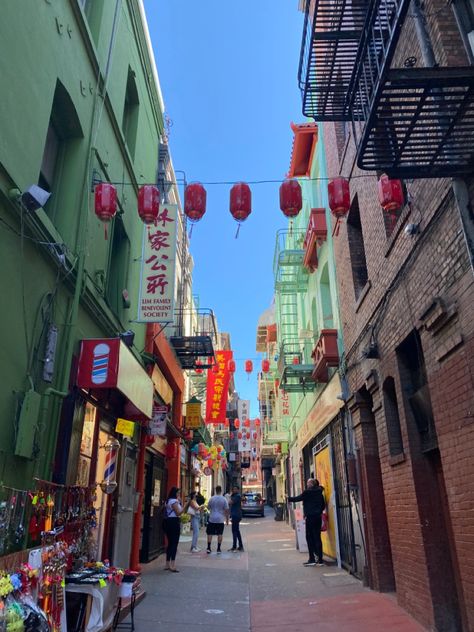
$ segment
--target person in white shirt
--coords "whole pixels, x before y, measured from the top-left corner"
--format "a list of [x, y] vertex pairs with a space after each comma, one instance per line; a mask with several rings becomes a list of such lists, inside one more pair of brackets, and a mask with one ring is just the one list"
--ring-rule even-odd
[[222, 494], [222, 490], [221, 486], [216, 486], [215, 493], [208, 502], [208, 508], [210, 513], [206, 531], [207, 535], [207, 554], [211, 554], [212, 535], [217, 535], [218, 541], [217, 550], [217, 554], [221, 554], [221, 545], [223, 537], [224, 527], [224, 523], [228, 525], [229, 521], [229, 506], [227, 500]]
[[163, 524], [164, 531], [167, 538], [166, 557], [166, 562], [165, 569], [175, 573], [179, 572], [176, 568], [175, 562], [180, 534], [180, 516], [183, 511], [180, 495], [180, 489], [176, 487], [172, 487], [169, 492], [165, 507], [165, 518]]
[[196, 496], [197, 492], [191, 492], [186, 506], [187, 508], [187, 512], [191, 517], [191, 526], [193, 534], [191, 548], [191, 552], [199, 552], [200, 550], [197, 545], [199, 533], [200, 525], [200, 513], [201, 509], [200, 505], [196, 502]]

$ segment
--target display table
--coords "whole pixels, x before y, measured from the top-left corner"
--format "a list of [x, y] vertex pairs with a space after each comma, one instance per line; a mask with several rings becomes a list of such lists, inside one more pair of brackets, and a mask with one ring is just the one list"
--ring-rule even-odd
[[[117, 606], [119, 594], [119, 587], [114, 581], [107, 583], [106, 587], [100, 587], [99, 584], [67, 584], [65, 589], [66, 591], [66, 606], [69, 593], [81, 593], [87, 598], [89, 602], [87, 610], [87, 614], [84, 628], [85, 632], [101, 632], [108, 629], [112, 624]], [[69, 627], [67, 632], [72, 632]]]

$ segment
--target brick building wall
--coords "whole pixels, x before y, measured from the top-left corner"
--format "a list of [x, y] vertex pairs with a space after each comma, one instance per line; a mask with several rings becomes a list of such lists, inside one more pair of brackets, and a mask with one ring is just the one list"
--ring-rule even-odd
[[[324, 135], [329, 175], [351, 177], [351, 198], [358, 200], [367, 268], [367, 283], [363, 289], [355, 292], [347, 227], [343, 222], [334, 244], [348, 379], [352, 397], [349, 401], [359, 458], [371, 587], [381, 590], [396, 589], [398, 601], [427, 627], [442, 630], [474, 630], [474, 489], [473, 431], [474, 409], [474, 322], [472, 318], [474, 303], [474, 282], [456, 203], [449, 179], [415, 180], [406, 184], [413, 202], [403, 209], [393, 230], [389, 231], [377, 198], [377, 175], [358, 170], [355, 163], [355, 146], [350, 129], [342, 130], [341, 124], [325, 123]], [[420, 438], [408, 400], [406, 376], [400, 362], [402, 343], [416, 331], [419, 336], [419, 356], [423, 358], [439, 449], [423, 454]], [[424, 4], [438, 62], [454, 65], [467, 63], [449, 6], [438, 0]], [[387, 428], [388, 418], [383, 386], [393, 377], [403, 450], [392, 454]], [[413, 21], [409, 14], [393, 65], [403, 65], [403, 60], [414, 55], [423, 66]], [[419, 234], [411, 237], [403, 231], [408, 222], [421, 225]], [[376, 343], [379, 358], [365, 358], [370, 342]], [[474, 186], [471, 182], [470, 199], [474, 203]]]

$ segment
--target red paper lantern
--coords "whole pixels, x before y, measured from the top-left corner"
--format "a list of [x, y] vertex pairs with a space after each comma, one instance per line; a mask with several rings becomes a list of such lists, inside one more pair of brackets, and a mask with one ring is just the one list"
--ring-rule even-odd
[[350, 208], [350, 193], [349, 182], [346, 178], [338, 177], [331, 181], [328, 185], [329, 206], [334, 216], [339, 220], [346, 216]]
[[250, 432], [247, 432], [246, 434], [246, 438], [249, 439], [250, 439]]
[[234, 359], [233, 361], [232, 359], [228, 361], [228, 372], [230, 373], [234, 373], [236, 369], [236, 365]]
[[255, 421], [255, 425], [257, 428], [260, 427], [261, 423], [259, 418], [256, 418]]
[[159, 210], [159, 202], [160, 196], [158, 188], [153, 185], [144, 185], [139, 188], [138, 197], [138, 212], [141, 219], [145, 224], [151, 224], [155, 222], [158, 216]]
[[234, 422], [234, 427], [237, 429], [241, 428], [240, 427], [240, 423], [239, 419], [235, 419]]
[[300, 364], [300, 360], [299, 357], [295, 356], [292, 361], [293, 366], [294, 365], [298, 365]]
[[398, 179], [391, 179], [385, 174], [383, 174], [378, 181], [378, 197], [383, 210], [389, 214], [394, 214], [402, 208], [404, 204], [404, 195], [402, 182]]
[[302, 208], [302, 193], [300, 183], [295, 179], [288, 179], [281, 184], [279, 192], [280, 202], [280, 207], [282, 211], [287, 218], [292, 218], [298, 215]]
[[245, 221], [251, 212], [251, 190], [247, 183], [240, 182], [233, 185], [230, 192], [230, 211], [235, 220], [239, 222]]
[[[95, 190], [94, 199], [95, 213], [99, 220], [105, 223], [107, 223], [111, 221], [115, 215], [117, 210], [117, 193], [115, 187], [108, 183], [104, 182], [96, 185]], [[105, 227], [105, 237], [107, 240], [107, 227]]]
[[184, 213], [191, 222], [196, 222], [203, 218], [206, 211], [206, 200], [207, 196], [205, 188], [201, 184], [196, 182], [188, 185], [185, 190]]
[[195, 371], [197, 374], [201, 374], [203, 373], [203, 369], [199, 367], [202, 367], [202, 363], [200, 361], [196, 361], [195, 366]]
[[242, 439], [242, 432], [239, 432], [238, 435], [238, 439]]
[[253, 439], [256, 440], [258, 435], [257, 436], [257, 432], [254, 431], [253, 434]]
[[270, 361], [267, 359], [263, 359], [262, 362], [262, 372], [264, 373], [268, 373], [270, 369]]
[[250, 427], [250, 421], [249, 419], [245, 419], [243, 423], [244, 427]]
[[230, 419], [226, 418], [224, 424], [225, 427], [229, 427], [229, 420]]
[[246, 360], [245, 363], [245, 372], [249, 374], [253, 371], [253, 362], [250, 360]]

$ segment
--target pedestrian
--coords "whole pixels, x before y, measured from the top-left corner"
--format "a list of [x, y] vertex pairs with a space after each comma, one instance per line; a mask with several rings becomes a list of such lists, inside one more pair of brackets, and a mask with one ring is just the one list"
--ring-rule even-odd
[[196, 486], [196, 496], [195, 498], [198, 505], [201, 506], [205, 504], [205, 497], [201, 494], [199, 483], [197, 483]]
[[227, 501], [223, 495], [221, 486], [216, 486], [214, 495], [209, 499], [208, 508], [210, 512], [209, 518], [206, 531], [207, 535], [207, 554], [211, 553], [212, 536], [216, 535], [218, 540], [217, 549], [217, 554], [221, 554], [221, 545], [223, 537], [224, 527], [224, 523], [228, 525], [229, 517], [229, 506]]
[[288, 497], [288, 502], [303, 502], [303, 511], [305, 519], [305, 532], [309, 555], [309, 560], [302, 565], [306, 566], [324, 566], [321, 537], [322, 513], [326, 506], [323, 494], [323, 489], [319, 484], [318, 479], [308, 479], [307, 483], [307, 487], [300, 495], [293, 497]]
[[197, 545], [200, 527], [200, 514], [201, 508], [196, 499], [197, 492], [191, 492], [189, 499], [187, 503], [187, 512], [191, 517], [192, 538], [191, 551], [192, 553], [201, 551], [200, 550]]
[[165, 518], [163, 524], [164, 531], [167, 538], [166, 557], [166, 562], [165, 569], [175, 573], [179, 572], [176, 568], [175, 562], [180, 534], [180, 516], [183, 512], [180, 495], [180, 489], [176, 487], [172, 487], [168, 495], [165, 506]]
[[232, 531], [233, 543], [232, 548], [228, 551], [234, 552], [239, 551], [243, 552], [244, 550], [240, 529], [240, 524], [242, 517], [242, 512], [241, 495], [238, 486], [233, 486], [229, 504], [230, 504], [230, 514], [232, 525]]

